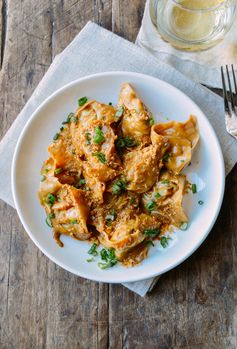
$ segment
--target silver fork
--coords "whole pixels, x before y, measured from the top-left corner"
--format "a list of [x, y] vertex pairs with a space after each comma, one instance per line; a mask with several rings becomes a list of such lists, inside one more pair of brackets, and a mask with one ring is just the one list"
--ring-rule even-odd
[[237, 87], [235, 74], [233, 65], [232, 63], [231, 68], [233, 78], [234, 88], [235, 92], [232, 92], [232, 85], [231, 83], [229, 69], [227, 65], [226, 66], [226, 72], [228, 83], [229, 91], [229, 95], [227, 91], [225, 78], [223, 65], [221, 68], [222, 83], [223, 89], [224, 106], [225, 110], [225, 117], [226, 129], [228, 133], [236, 139], [237, 139], [237, 113], [236, 108], [237, 108], [234, 103], [234, 93], [236, 96], [237, 92]]

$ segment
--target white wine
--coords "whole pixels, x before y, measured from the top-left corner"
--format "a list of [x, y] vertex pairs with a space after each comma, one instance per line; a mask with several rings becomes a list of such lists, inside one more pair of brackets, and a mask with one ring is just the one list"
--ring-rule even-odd
[[236, 4], [236, 0], [159, 0], [155, 1], [153, 0], [150, 7], [153, 24], [155, 24], [163, 39], [169, 42], [178, 49], [195, 50], [205, 49], [214, 45], [223, 39], [224, 35], [229, 29], [233, 21]]

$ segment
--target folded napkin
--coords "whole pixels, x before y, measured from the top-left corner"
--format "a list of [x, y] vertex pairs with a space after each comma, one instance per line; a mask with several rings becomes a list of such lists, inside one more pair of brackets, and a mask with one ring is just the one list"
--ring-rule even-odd
[[237, 44], [237, 11], [236, 13], [234, 22], [230, 30], [226, 35], [223, 41], [209, 50], [198, 52], [190, 52], [177, 50], [169, 44], [162, 40], [151, 20], [150, 12], [150, 8], [152, 8], [153, 20], [155, 21], [156, 6], [157, 0], [148, 0], [146, 4], [142, 23], [136, 42], [139, 46], [146, 49], [157, 57], [162, 61], [168, 63], [193, 80], [212, 87], [221, 88], [222, 86], [221, 82], [220, 69], [220, 65], [232, 64], [236, 64]]
[[[7, 133], [0, 144], [0, 198], [14, 206], [11, 190], [11, 180], [10, 176], [12, 159], [16, 143], [24, 125], [35, 110], [44, 100], [56, 90], [66, 84], [76, 79], [90, 74], [107, 71], [131, 71], [145, 73], [157, 77], [170, 83], [177, 87], [189, 96], [198, 104], [209, 119], [217, 133], [221, 144], [225, 159], [226, 171], [228, 173], [237, 161], [237, 143], [226, 133], [223, 112], [223, 104], [222, 99], [204, 87], [190, 80], [170, 66], [158, 60], [144, 50], [93, 23], [89, 22], [64, 51], [56, 57], [45, 75], [35, 90], [33, 94]], [[153, 278], [142, 281], [123, 284], [127, 287], [142, 296], [153, 286], [157, 278]]]

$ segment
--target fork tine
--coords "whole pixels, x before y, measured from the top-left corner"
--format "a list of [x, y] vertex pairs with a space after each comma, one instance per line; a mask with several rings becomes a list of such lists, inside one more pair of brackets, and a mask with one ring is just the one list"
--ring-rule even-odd
[[228, 82], [229, 88], [230, 98], [232, 111], [235, 113], [235, 108], [233, 96], [231, 84], [229, 72], [228, 67], [226, 64], [226, 69]]
[[223, 95], [224, 103], [225, 111], [230, 114], [230, 111], [228, 101], [228, 97], [226, 87], [225, 79], [222, 65], [221, 68], [221, 73], [222, 81], [223, 91]]
[[233, 78], [235, 90], [235, 95], [237, 92], [237, 87], [235, 73], [234, 69], [233, 64], [231, 65]]

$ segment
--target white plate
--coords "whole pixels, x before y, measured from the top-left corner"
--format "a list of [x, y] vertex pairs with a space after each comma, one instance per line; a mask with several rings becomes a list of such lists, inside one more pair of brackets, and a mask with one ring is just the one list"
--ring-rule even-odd
[[[197, 249], [209, 233], [218, 215], [222, 202], [225, 182], [223, 158], [219, 143], [213, 129], [205, 116], [193, 101], [176, 88], [164, 82], [153, 77], [135, 73], [121, 72], [109, 72], [90, 76], [71, 83], [57, 91], [44, 102], [34, 113], [24, 128], [18, 142], [14, 156], [12, 170], [12, 188], [15, 205], [23, 226], [36, 245], [52, 260], [65, 269], [80, 276], [93, 280], [105, 282], [131, 282], [159, 275], [173, 268], [183, 261]], [[40, 171], [43, 161], [48, 157], [47, 148], [51, 141], [54, 134], [59, 130], [61, 123], [71, 111], [76, 110], [78, 97], [84, 96], [106, 103], [111, 102], [116, 105], [121, 85], [124, 81], [132, 83], [140, 97], [152, 112], [156, 121], [166, 122], [167, 118], [179, 121], [186, 121], [190, 113], [196, 115], [198, 120], [201, 139], [193, 157], [192, 165], [185, 170], [192, 182], [197, 184], [198, 193], [185, 195], [184, 204], [190, 223], [187, 231], [178, 231], [173, 234], [168, 248], [162, 248], [158, 242], [155, 247], [150, 248], [148, 258], [139, 265], [132, 268], [127, 268], [118, 264], [112, 268], [105, 270], [98, 269], [97, 262], [89, 263], [85, 261], [90, 257], [87, 253], [90, 243], [82, 242], [63, 236], [64, 248], [58, 247], [53, 238], [51, 230], [45, 223], [45, 213], [38, 200], [37, 193], [40, 180]], [[198, 204], [199, 200], [205, 201], [203, 205]]]

